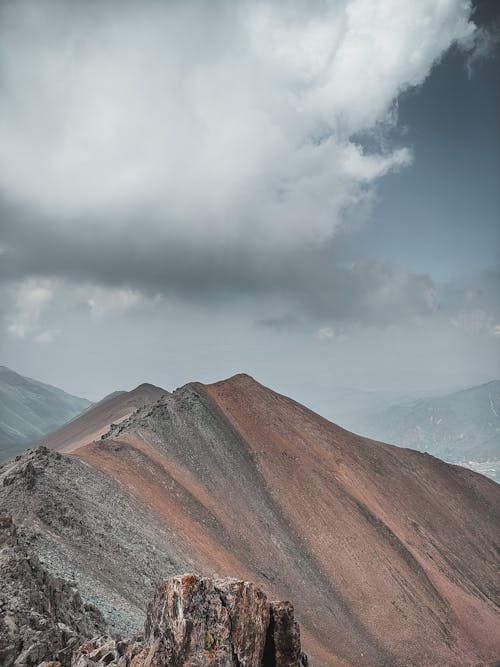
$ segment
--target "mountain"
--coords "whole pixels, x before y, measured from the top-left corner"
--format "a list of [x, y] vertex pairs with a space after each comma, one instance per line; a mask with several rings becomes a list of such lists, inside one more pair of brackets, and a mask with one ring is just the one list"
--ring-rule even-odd
[[4, 366], [0, 366], [0, 460], [5, 460], [26, 448], [29, 444], [57, 428], [83, 411], [91, 404], [88, 400], [71, 395], [57, 388], [23, 376]]
[[498, 380], [439, 397], [422, 399], [390, 406], [359, 421], [356, 429], [371, 437], [422, 451], [426, 451], [449, 462], [481, 466], [488, 472], [488, 461], [493, 467], [496, 461], [500, 465], [500, 382]]
[[[315, 666], [460, 665], [492, 662], [500, 655], [498, 573], [500, 486], [464, 467], [449, 465], [429, 455], [380, 443], [352, 434], [243, 374], [211, 385], [191, 383], [141, 408], [92, 442], [81, 446], [81, 432], [63, 442], [67, 455], [41, 446], [0, 467], [0, 503], [19, 526], [20, 540], [36, 552], [48, 570], [77, 581], [83, 600], [96, 605], [114, 629], [126, 633], [139, 629], [156, 580], [188, 571], [205, 576], [229, 576], [256, 582], [270, 597], [293, 600], [306, 652]], [[100, 431], [102, 421], [91, 427], [91, 409], [85, 415], [88, 430]], [[61, 438], [48, 438], [46, 444], [61, 447]]]
[[[368, 390], [351, 387], [337, 386], [329, 386], [320, 391], [315, 397], [314, 410], [331, 421], [337, 423], [350, 430], [356, 431], [364, 418], [383, 411], [396, 404], [412, 402], [429, 396], [429, 392], [419, 391], [408, 392], [385, 390]], [[311, 390], [309, 386], [303, 393], [307, 395]]]
[[120, 422], [140, 408], [153, 402], [168, 392], [161, 388], [151, 384], [144, 383], [130, 391], [120, 391], [114, 392], [89, 408], [80, 415], [40, 440], [39, 444], [47, 445], [60, 451], [66, 451], [100, 438], [102, 434], [108, 431], [111, 425]]

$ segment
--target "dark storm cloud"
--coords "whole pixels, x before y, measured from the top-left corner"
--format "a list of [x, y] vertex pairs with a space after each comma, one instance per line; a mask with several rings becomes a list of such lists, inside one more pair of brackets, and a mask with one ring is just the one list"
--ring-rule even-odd
[[[65, 234], [59, 226], [46, 221], [40, 224], [12, 211], [3, 211], [5, 251], [0, 270], [2, 280], [13, 281], [28, 275], [69, 279], [75, 282], [84, 281], [106, 286], [138, 289], [148, 294], [171, 294], [196, 301], [233, 299], [246, 294], [274, 294], [290, 299], [296, 308], [316, 318], [329, 317], [383, 324], [430, 312], [435, 308], [432, 281], [428, 277], [409, 274], [395, 264], [366, 260], [345, 265], [336, 253], [334, 244], [308, 245], [295, 250], [265, 246], [260, 248], [257, 239], [244, 245], [238, 241], [215, 244], [207, 248], [192, 239], [161, 238], [138, 217], [125, 228], [133, 231], [129, 237], [125, 231], [117, 238], [106, 225], [74, 225], [71, 234]], [[140, 240], [134, 232], [137, 227], [141, 230]]]
[[[3, 281], [12, 283], [26, 276], [37, 276], [119, 289], [138, 290], [151, 298], [155, 295], [172, 296], [196, 303], [236, 301], [242, 297], [280, 298], [288, 310], [281, 316], [265, 318], [259, 324], [277, 329], [292, 326], [304, 316], [319, 321], [328, 320], [365, 325], [386, 326], [393, 323], [413, 322], [439, 313], [447, 317], [462, 317], [465, 326], [470, 313], [484, 312], [498, 321], [500, 316], [496, 308], [497, 274], [492, 271], [443, 285], [436, 284], [429, 275], [412, 273], [396, 263], [370, 259], [347, 261], [333, 241], [327, 244], [310, 244], [294, 251], [289, 248], [258, 247], [258, 238], [244, 246], [237, 241], [213, 244], [207, 248], [194, 239], [159, 238], [139, 216], [125, 227], [132, 231], [129, 236], [124, 232], [117, 239], [107, 226], [75, 224], [70, 235], [56, 224], [40, 224], [12, 210], [3, 212], [5, 249], [2, 258], [0, 274]], [[142, 230], [139, 243], [135, 229]]]

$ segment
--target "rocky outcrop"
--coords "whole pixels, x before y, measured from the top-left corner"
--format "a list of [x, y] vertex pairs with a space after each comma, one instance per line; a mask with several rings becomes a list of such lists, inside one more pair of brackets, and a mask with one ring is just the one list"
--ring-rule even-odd
[[144, 636], [123, 640], [107, 635], [107, 626], [100, 612], [94, 606], [83, 603], [75, 585], [49, 574], [35, 555], [27, 552], [19, 543], [16, 527], [9, 515], [0, 512], [0, 666], [7, 667], [93, 667], [100, 665], [115, 667], [182, 667], [189, 665], [200, 667], [300, 667], [308, 663], [301, 651], [299, 626], [294, 622], [293, 607], [289, 602], [270, 602], [262, 590], [252, 583], [231, 579], [212, 579], [189, 575], [169, 578], [160, 582], [148, 607]]
[[73, 656], [72, 667], [92, 667], [96, 664], [121, 667], [183, 667], [189, 665], [200, 667], [298, 667], [307, 665], [307, 657], [301, 653], [299, 626], [294, 620], [293, 607], [289, 602], [270, 602], [262, 591], [252, 583], [230, 579], [212, 579], [187, 575], [164, 580], [158, 586], [148, 609], [143, 642], [122, 642], [104, 636], [83, 644]]
[[0, 666], [30, 667], [46, 660], [58, 660], [63, 667], [70, 664], [73, 651], [86, 638], [106, 631], [106, 625], [99, 611], [94, 606], [83, 604], [76, 587], [70, 583], [49, 574], [35, 555], [27, 553], [19, 544], [16, 527], [9, 515], [0, 512]]

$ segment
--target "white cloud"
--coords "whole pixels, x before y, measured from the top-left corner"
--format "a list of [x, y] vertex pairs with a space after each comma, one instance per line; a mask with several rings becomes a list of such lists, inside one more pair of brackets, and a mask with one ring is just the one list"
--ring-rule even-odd
[[484, 334], [497, 336], [500, 335], [500, 326], [497, 322], [493, 314], [481, 309], [475, 309], [473, 310], [460, 310], [450, 321], [454, 327], [461, 329], [468, 334]]
[[316, 337], [320, 340], [325, 341], [330, 341], [335, 340], [343, 342], [348, 341], [356, 327], [355, 328], [352, 324], [347, 327], [345, 326], [338, 327], [340, 326], [325, 326], [318, 329], [316, 333]]
[[34, 337], [34, 341], [38, 343], [49, 343], [53, 342], [56, 337], [62, 332], [58, 329], [50, 329], [43, 331], [35, 336]]
[[41, 331], [40, 325], [40, 321], [43, 311], [53, 299], [54, 294], [51, 281], [46, 279], [28, 279], [20, 284], [12, 287], [8, 290], [11, 303], [11, 307], [9, 312], [5, 317], [5, 326], [8, 333], [16, 338], [23, 339], [48, 333]]
[[492, 29], [478, 28], [475, 32], [472, 38], [466, 63], [466, 70], [469, 77], [473, 76], [474, 71], [480, 62], [493, 56], [500, 43], [500, 21], [498, 18], [493, 24]]
[[334, 338], [336, 334], [335, 335], [335, 330], [331, 327], [323, 327], [318, 330], [317, 335], [320, 340], [330, 340]]
[[[62, 227], [89, 226], [98, 238], [104, 225], [142, 238], [151, 228], [164, 240], [199, 238], [199, 244], [212, 245], [238, 238], [249, 244], [298, 244], [331, 236], [342, 222], [344, 211], [370, 197], [370, 187], [387, 172], [407, 166], [412, 157], [404, 146], [366, 155], [352, 138], [354, 133], [371, 130], [376, 124], [395, 122], [394, 103], [400, 91], [423, 82], [434, 63], [453, 42], [471, 44], [475, 26], [469, 21], [470, 3], [462, 0], [418, 0], [338, 0], [330, 2], [166, 3], [123, 3], [118, 11], [115, 3], [4, 3], [0, 10], [0, 56], [3, 67], [0, 100], [0, 187], [8, 199], [46, 213]], [[142, 221], [132, 228], [130, 219]]]
[[125, 313], [141, 303], [143, 298], [139, 292], [128, 288], [107, 288], [91, 285], [82, 285], [76, 289], [76, 298], [84, 300], [89, 308], [91, 316], [96, 319], [111, 317]]
[[33, 341], [37, 343], [51, 343], [62, 333], [63, 327], [54, 325], [74, 316], [78, 312], [82, 314], [87, 325], [92, 322], [98, 325], [104, 322], [108, 323], [120, 317], [126, 316], [145, 308], [154, 309], [162, 299], [156, 296], [147, 297], [137, 291], [125, 288], [112, 288], [102, 287], [88, 283], [69, 283], [58, 279], [38, 278], [30, 278], [3, 284], [0, 292], [5, 332], [17, 340]]

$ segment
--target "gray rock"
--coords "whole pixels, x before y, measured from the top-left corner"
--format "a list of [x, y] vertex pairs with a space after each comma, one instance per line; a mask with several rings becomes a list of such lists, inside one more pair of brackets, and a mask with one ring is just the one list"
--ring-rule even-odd
[[0, 579], [2, 583], [0, 590], [0, 666], [30, 667], [46, 661], [59, 661], [63, 667], [70, 665], [72, 652], [84, 639], [106, 630], [106, 625], [100, 612], [92, 605], [84, 605], [77, 589], [70, 583], [48, 573], [36, 556], [25, 551], [19, 544], [16, 528], [9, 515], [0, 512]]
[[149, 646], [146, 655], [152, 665], [171, 664], [175, 666], [193, 663], [201, 666], [216, 665], [237, 665], [241, 667], [249, 667], [262, 664], [270, 614], [268, 601], [264, 593], [252, 583], [229, 579], [215, 580], [188, 575], [168, 579], [160, 583], [148, 610], [144, 636]]
[[146, 619], [144, 640], [130, 642], [113, 640], [109, 637], [101, 637], [85, 643], [74, 653], [72, 667], [94, 667], [101, 664], [110, 667], [261, 667], [304, 667], [308, 661], [301, 651], [299, 626], [294, 620], [293, 607], [289, 602], [269, 602], [264, 592], [252, 583], [233, 579], [210, 579], [188, 574], [161, 581], [149, 606]]

